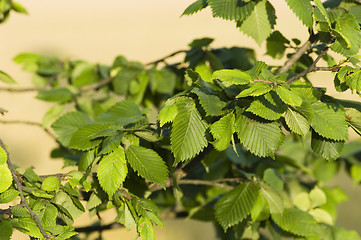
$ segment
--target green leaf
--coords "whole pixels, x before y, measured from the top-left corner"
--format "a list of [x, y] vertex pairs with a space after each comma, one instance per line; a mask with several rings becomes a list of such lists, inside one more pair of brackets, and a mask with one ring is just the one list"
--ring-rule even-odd
[[205, 137], [207, 126], [205, 122], [202, 119], [196, 107], [194, 102], [190, 99], [186, 98], [179, 98], [176, 103], [178, 108], [178, 115], [174, 118], [171, 134], [171, 148], [173, 153], [175, 157], [175, 164], [179, 162], [189, 160], [196, 156], [200, 152], [206, 147], [208, 143]]
[[215, 39], [204, 37], [206, 38], [194, 39], [188, 46], [192, 48], [200, 48], [209, 46], [214, 40]]
[[13, 233], [13, 228], [12, 224], [8, 221], [5, 220], [0, 222], [0, 230], [1, 228], [0, 235], [0, 239], [5, 240], [10, 240], [11, 237]]
[[165, 183], [168, 178], [168, 170], [166, 165], [162, 158], [154, 151], [140, 146], [136, 146], [132, 145], [127, 149], [126, 154], [129, 163], [134, 170], [138, 172], [138, 174], [147, 180], [159, 184], [165, 188]]
[[329, 16], [321, 1], [322, 0], [313, 0], [315, 4], [321, 13], [325, 18], [329, 26], [330, 28], [331, 26], [331, 21]]
[[244, 146], [248, 150], [252, 153], [260, 157], [273, 156], [274, 154], [284, 141], [284, 136], [280, 128], [280, 125], [276, 122], [267, 123], [258, 121], [254, 119], [249, 118], [243, 114], [238, 111], [236, 115], [236, 120], [235, 125], [237, 134], [240, 141]]
[[323, 157], [328, 160], [333, 160], [337, 159], [340, 155], [342, 151], [344, 145], [344, 141], [338, 141], [330, 139], [325, 138], [321, 136], [314, 132], [312, 134], [311, 145], [313, 152]]
[[54, 89], [47, 90], [43, 90], [39, 91], [36, 97], [36, 98], [44, 101], [53, 102], [58, 102], [62, 103], [64, 102], [68, 102], [72, 100], [74, 96], [72, 92], [69, 89], [65, 88], [52, 88]]
[[0, 148], [0, 165], [6, 164], [7, 160], [7, 154], [5, 150], [1, 147]]
[[153, 224], [151, 222], [148, 218], [141, 217], [138, 221], [138, 231], [143, 240], [155, 240], [155, 236]]
[[285, 121], [287, 125], [294, 133], [304, 136], [307, 134], [310, 128], [310, 124], [308, 120], [302, 115], [299, 113], [295, 111], [290, 108], [288, 108], [285, 114]]
[[121, 125], [124, 126], [128, 124], [132, 123], [138, 120], [142, 117], [142, 113], [139, 108], [137, 104], [130, 100], [125, 100], [118, 102], [105, 112], [97, 117], [97, 120], [102, 122], [109, 123], [116, 123]]
[[158, 119], [161, 127], [165, 124], [169, 122], [172, 122], [178, 113], [178, 109], [175, 103], [170, 105], [165, 105], [161, 110], [158, 115]]
[[211, 78], [213, 80], [220, 80], [224, 86], [228, 87], [232, 85], [245, 85], [249, 83], [252, 79], [250, 75], [249, 74], [236, 69], [225, 69], [221, 70], [214, 71]]
[[90, 210], [100, 205], [101, 203], [102, 205], [102, 201], [100, 197], [94, 192], [93, 191], [91, 195], [90, 195], [89, 199], [86, 204], [86, 209], [89, 210]]
[[215, 17], [219, 17], [227, 20], [242, 21], [246, 19], [252, 12], [255, 7], [255, 2], [251, 1], [246, 2], [242, 0], [209, 0], [208, 2], [212, 10], [214, 18]]
[[345, 114], [341, 109], [333, 109], [331, 106], [321, 102], [312, 104], [312, 108], [314, 112], [314, 115], [311, 121], [311, 125], [314, 130], [320, 135], [326, 138], [337, 140], [346, 140], [348, 136], [347, 129], [347, 125], [346, 121]]
[[347, 122], [357, 134], [361, 135], [361, 112], [353, 108], [345, 108], [346, 116], [346, 120]]
[[246, 34], [251, 37], [260, 45], [263, 41], [267, 39], [271, 33], [274, 26], [276, 17], [274, 9], [272, 5], [266, 0], [262, 0], [256, 4], [253, 11], [250, 16], [247, 17], [240, 25], [240, 30]]
[[79, 161], [78, 168], [79, 171], [87, 171], [89, 166], [92, 164], [95, 158], [95, 150], [93, 149], [94, 150], [90, 150], [82, 154]]
[[263, 180], [268, 184], [275, 189], [280, 192], [283, 190], [283, 186], [284, 186], [280, 173], [275, 169], [271, 168], [269, 168], [265, 170], [263, 176]]
[[96, 66], [92, 64], [85, 62], [81, 62], [76, 64], [72, 72], [71, 71], [71, 76], [72, 84], [77, 87], [79, 87], [91, 84], [96, 82], [99, 81], [99, 77], [97, 71]]
[[56, 219], [58, 215], [58, 211], [56, 207], [52, 204], [49, 204], [45, 209], [45, 210], [41, 212], [42, 213], [38, 215], [39, 219], [40, 220], [43, 227], [50, 226], [55, 226], [56, 224]]
[[296, 93], [292, 92], [292, 90], [289, 90], [282, 86], [278, 86], [276, 89], [277, 96], [278, 95], [281, 99], [282, 101], [289, 105], [294, 106], [300, 106], [302, 103], [302, 98], [297, 95]]
[[80, 128], [90, 123], [91, 123], [91, 121], [89, 117], [85, 114], [81, 112], [71, 112], [64, 115], [58, 119], [52, 124], [52, 128], [53, 128], [59, 140], [64, 146], [68, 147], [71, 140], [71, 138], [76, 131]]
[[270, 212], [273, 214], [282, 214], [284, 210], [284, 203], [282, 198], [278, 192], [273, 188], [267, 184], [263, 182], [260, 182], [260, 189], [262, 196], [266, 199], [268, 203], [270, 208]]
[[2, 71], [0, 71], [0, 81], [5, 83], [8, 84], [15, 84], [16, 82], [11, 76], [6, 73]]
[[317, 229], [318, 227], [317, 223], [313, 217], [309, 214], [303, 211], [296, 208], [289, 208], [284, 210], [285, 211], [281, 214], [272, 214], [272, 218], [280, 228], [291, 233], [301, 236], [310, 236], [319, 234]]
[[199, 89], [197, 88], [195, 88], [191, 91], [194, 92], [198, 97], [199, 101], [201, 105], [205, 111], [206, 112], [206, 116], [218, 116], [222, 114], [222, 110], [226, 105], [226, 103], [220, 100], [217, 96], [213, 95], [210, 95], [205, 93]]
[[60, 181], [55, 176], [52, 176], [45, 178], [41, 186], [41, 189], [45, 191], [54, 191], [59, 190], [60, 185]]
[[266, 54], [272, 56], [270, 57], [281, 59], [284, 55], [286, 48], [285, 44], [289, 44], [291, 42], [283, 36], [279, 31], [275, 31], [267, 38], [267, 42], [266, 46], [267, 48], [267, 52]]
[[353, 6], [349, 8], [349, 13], [353, 15], [360, 25], [361, 23], [361, 6], [359, 5], [357, 6]]
[[136, 131], [134, 134], [139, 137], [149, 142], [156, 142], [161, 140], [163, 138], [160, 135], [155, 132], [151, 130], [145, 130], [143, 131]]
[[60, 191], [55, 195], [54, 200], [55, 206], [63, 213], [72, 220], [80, 216], [85, 211], [83, 211], [75, 204], [70, 196], [64, 192]]
[[0, 167], [0, 193], [2, 193], [4, 192], [11, 186], [13, 179], [11, 172], [6, 164], [1, 164]]
[[90, 124], [81, 128], [73, 134], [68, 147], [73, 148], [79, 150], [83, 150], [83, 151], [92, 149], [96, 147], [100, 144], [102, 140], [98, 139], [92, 139], [95, 134], [107, 128], [106, 126], [99, 124]]
[[8, 189], [8, 190], [0, 194], [0, 202], [1, 204], [6, 203], [8, 203], [14, 200], [19, 194], [20, 193], [16, 190], [12, 189]]
[[19, 3], [13, 1], [12, 4], [12, 9], [16, 12], [26, 14], [28, 14], [27, 10]]
[[215, 140], [212, 144], [213, 144], [215, 148], [219, 151], [222, 151], [227, 149], [229, 145], [233, 135], [235, 131], [234, 122], [235, 124], [235, 116], [233, 113], [229, 113], [229, 114], [223, 117], [219, 120], [211, 125], [210, 127], [210, 131], [212, 134]]
[[218, 221], [225, 231], [230, 227], [242, 221], [251, 211], [257, 199], [259, 188], [255, 183], [251, 182], [246, 182], [239, 185], [218, 200], [215, 206], [215, 215]]
[[196, 1], [187, 7], [184, 11], [181, 16], [186, 15], [192, 15], [200, 11], [208, 6], [207, 0], [198, 0]]
[[106, 137], [102, 143], [102, 147], [100, 153], [99, 151], [98, 155], [104, 154], [107, 154], [114, 150], [115, 149], [120, 145], [123, 135], [123, 133], [116, 133], [115, 135]]
[[252, 96], [258, 96], [263, 95], [271, 91], [273, 89], [269, 85], [265, 83], [257, 82], [258, 83], [251, 84], [250, 87], [244, 90], [235, 97], [238, 98]]
[[22, 232], [29, 235], [30, 236], [36, 238], [43, 238], [43, 236], [40, 231], [36, 224], [35, 220], [29, 217], [30, 218], [15, 218], [10, 221], [13, 226], [14, 227], [21, 232]]
[[250, 105], [246, 110], [247, 111], [268, 120], [278, 120], [287, 109], [288, 108], [286, 104], [282, 102], [280, 98], [273, 92], [269, 92], [271, 93], [266, 93], [265, 95], [257, 97]]
[[110, 199], [124, 181], [127, 175], [128, 171], [126, 162], [124, 148], [118, 147], [112, 152], [105, 156], [100, 160], [99, 165], [97, 172], [97, 176], [100, 184], [103, 190], [108, 194]]
[[308, 0], [286, 0], [287, 3], [290, 8], [294, 13], [302, 22], [307, 27], [312, 29], [313, 25], [312, 10], [312, 6], [310, 1]]
[[47, 111], [42, 120], [42, 125], [43, 127], [47, 127], [55, 121], [60, 115], [63, 111], [65, 106], [62, 104], [58, 104], [54, 106]]
[[327, 198], [325, 194], [320, 188], [316, 186], [315, 188], [310, 191], [309, 195], [311, 202], [313, 208], [318, 207], [322, 205], [326, 204], [327, 200]]
[[148, 74], [150, 79], [150, 83], [151, 89], [153, 93], [157, 92], [161, 94], [168, 94], [172, 95], [176, 84], [176, 75], [170, 70], [166, 68], [163, 68], [165, 69], [150, 71]]

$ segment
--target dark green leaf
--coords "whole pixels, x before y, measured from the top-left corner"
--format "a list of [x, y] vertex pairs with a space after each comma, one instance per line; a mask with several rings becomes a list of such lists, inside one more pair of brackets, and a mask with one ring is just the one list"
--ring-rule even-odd
[[185, 15], [193, 15], [193, 14], [198, 12], [202, 10], [203, 9], [208, 6], [207, 0], [197, 0], [186, 8], [182, 14], [182, 16]]
[[36, 97], [36, 98], [44, 101], [55, 102], [60, 102], [60, 103], [64, 102], [68, 102], [72, 100], [74, 96], [72, 92], [66, 88], [56, 88], [48, 90], [43, 90], [39, 91]]

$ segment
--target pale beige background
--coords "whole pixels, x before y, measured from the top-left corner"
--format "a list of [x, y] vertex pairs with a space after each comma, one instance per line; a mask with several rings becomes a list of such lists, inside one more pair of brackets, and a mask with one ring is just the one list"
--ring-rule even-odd
[[[193, 16], [179, 17], [183, 11], [194, 0], [134, 0], [130, 1], [120, 0], [54, 0], [50, 1], [40, 0], [24, 1], [20, 2], [29, 10], [29, 16], [16, 14], [12, 15], [7, 23], [0, 25], [0, 69], [9, 73], [19, 82], [18, 86], [30, 86], [30, 74], [20, 71], [20, 67], [13, 63], [11, 59], [21, 52], [33, 52], [75, 59], [84, 59], [89, 61], [110, 64], [116, 55], [122, 54], [131, 60], [138, 60], [145, 63], [155, 60], [177, 50], [187, 48], [187, 44], [195, 38], [206, 37], [211, 37], [216, 39], [212, 46], [217, 47], [245, 46], [258, 49], [258, 58], [271, 64], [276, 62], [265, 56], [265, 49], [264, 44], [259, 48], [255, 42], [237, 30], [234, 23], [212, 18], [209, 9]], [[36, 127], [17, 125], [0, 125], [0, 136], [10, 147], [12, 161], [23, 168], [34, 166], [39, 174], [58, 172], [62, 161], [50, 160], [49, 155], [50, 149], [55, 146], [53, 140]], [[19, 94], [0, 92], [0, 107], [7, 109], [9, 113], [0, 118], [7, 120], [27, 120], [40, 122], [43, 114], [53, 105], [34, 100], [35, 93]], [[180, 239], [191, 240], [214, 239], [214, 232], [208, 224], [196, 223], [191, 221], [184, 223], [180, 226], [178, 221], [166, 221], [164, 229], [157, 229], [157, 239]], [[277, 12], [278, 16], [276, 29], [280, 30], [287, 38], [296, 37], [303, 41], [307, 39], [306, 30], [288, 8], [284, 1], [272, 0]], [[313, 74], [314, 83], [319, 86], [327, 86], [331, 81], [332, 74], [328, 73]], [[116, 235], [110, 236], [115, 231], [106, 233], [106, 239], [133, 239], [134, 233], [121, 238], [123, 231], [116, 230]], [[78, 221], [78, 225], [84, 225], [88, 218], [85, 213]], [[331, 92], [335, 96], [346, 98], [347, 95]], [[12, 239], [24, 239], [19, 234]], [[349, 228], [359, 225], [350, 223]]]

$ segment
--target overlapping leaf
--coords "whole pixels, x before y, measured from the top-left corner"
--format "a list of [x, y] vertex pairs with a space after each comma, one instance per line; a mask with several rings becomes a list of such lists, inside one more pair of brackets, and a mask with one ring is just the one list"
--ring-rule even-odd
[[99, 124], [97, 124], [93, 123], [95, 124], [90, 124], [83, 127], [76, 131], [73, 135], [70, 141], [69, 146], [70, 147], [79, 150], [89, 150], [94, 148], [100, 144], [102, 140], [100, 139], [93, 139], [93, 135], [107, 128], [106, 126]]
[[281, 196], [277, 191], [267, 184], [263, 182], [260, 183], [261, 190], [261, 194], [266, 198], [270, 208], [270, 213], [273, 214], [282, 214], [284, 210], [284, 204], [283, 200]]
[[226, 105], [226, 103], [220, 100], [217, 96], [204, 93], [204, 92], [197, 88], [196, 88], [191, 91], [197, 94], [199, 101], [201, 105], [205, 111], [206, 112], [206, 116], [218, 116], [222, 114], [222, 110]]
[[245, 85], [249, 83], [252, 79], [250, 75], [249, 74], [236, 69], [230, 70], [232, 69], [223, 69], [221, 70], [215, 71], [212, 75], [211, 79], [214, 80], [218, 79], [219, 80], [221, 81], [224, 86], [228, 87], [232, 85]]
[[235, 131], [234, 122], [235, 124], [235, 117], [233, 113], [230, 113], [211, 125], [210, 130], [215, 140], [213, 143], [214, 147], [219, 151], [222, 151], [226, 149], [229, 145], [232, 137]]
[[186, 8], [182, 14], [182, 16], [185, 15], [191, 15], [196, 13], [200, 11], [206, 7], [208, 6], [207, 0], [197, 0]]
[[248, 1], [246, 2], [242, 0], [209, 0], [208, 2], [212, 10], [214, 18], [215, 17], [219, 17], [227, 20], [242, 21], [246, 19], [252, 12], [255, 7], [255, 1]]
[[311, 146], [313, 151], [317, 154], [323, 157], [328, 160], [333, 160], [337, 159], [340, 155], [344, 145], [344, 141], [338, 141], [330, 139], [325, 138], [321, 136], [314, 132], [313, 131], [311, 142]]
[[291, 130], [292, 131], [300, 135], [301, 135], [305, 136], [308, 132], [310, 128], [310, 124], [309, 122], [304, 116], [297, 112], [289, 108], [288, 108], [285, 114], [285, 120], [287, 125]]
[[278, 120], [287, 109], [287, 105], [281, 101], [281, 100], [277, 95], [276, 93], [272, 92], [266, 94], [262, 96], [257, 97], [250, 105], [246, 110], [246, 111], [251, 112], [256, 115], [268, 120]]
[[300, 97], [296, 94], [291, 91], [293, 90], [289, 90], [282, 86], [278, 86], [276, 89], [277, 96], [278, 95], [281, 99], [282, 101], [289, 105], [294, 106], [300, 106], [302, 103], [302, 98]]
[[305, 25], [309, 28], [312, 28], [313, 26], [312, 10], [312, 6], [309, 0], [286, 0], [287, 3], [290, 8], [294, 13], [302, 22]]
[[271, 91], [273, 89], [269, 85], [265, 83], [257, 82], [258, 83], [250, 84], [250, 87], [240, 92], [236, 97], [237, 98], [252, 96], [259, 96], [267, 93]]
[[347, 122], [354, 130], [357, 134], [361, 135], [361, 112], [353, 108], [347, 108], [345, 109], [346, 113], [346, 118]]

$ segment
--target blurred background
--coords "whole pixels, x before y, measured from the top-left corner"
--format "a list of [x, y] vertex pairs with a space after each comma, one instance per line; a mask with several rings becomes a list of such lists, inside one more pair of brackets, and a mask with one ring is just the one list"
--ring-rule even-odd
[[[31, 86], [30, 74], [22, 71], [19, 66], [12, 62], [12, 58], [21, 52], [32, 52], [49, 55], [55, 55], [61, 58], [82, 59], [96, 63], [111, 64], [116, 55], [123, 55], [130, 60], [135, 60], [146, 63], [156, 60], [178, 50], [187, 49], [187, 45], [195, 38], [210, 37], [215, 39], [212, 47], [235, 46], [256, 48], [258, 59], [271, 64], [282, 63], [265, 56], [265, 45], [259, 46], [252, 40], [237, 30], [234, 23], [212, 18], [210, 11], [207, 9], [193, 16], [180, 17], [183, 10], [195, 0], [170, 1], [166, 0], [134, 0], [130, 1], [108, 0], [54, 0], [50, 1], [40, 0], [20, 1], [28, 9], [29, 15], [12, 14], [7, 23], [0, 25], [0, 69], [10, 74], [18, 83], [19, 87]], [[38, 174], [49, 174], [61, 171], [62, 161], [50, 159], [49, 154], [51, 149], [56, 146], [55, 142], [39, 128], [35, 126], [0, 124], [0, 135], [10, 148], [12, 161], [23, 169], [33, 166]], [[20, 120], [41, 122], [43, 115], [52, 105], [34, 99], [36, 93], [16, 93], [0, 92], [0, 107], [9, 111], [5, 116], [0, 116], [0, 120]], [[163, 228], [156, 228], [156, 239], [211, 240], [217, 238], [211, 224], [192, 221], [176, 220], [166, 220]], [[340, 205], [338, 224], [348, 229], [357, 229], [361, 235], [361, 209], [359, 205], [361, 197], [361, 188], [357, 186], [346, 176], [340, 175], [331, 184], [340, 184], [352, 200]], [[293, 14], [284, 1], [271, 0], [278, 16], [276, 28], [288, 38], [299, 38], [303, 43], [307, 38], [307, 30]], [[321, 87], [332, 87], [333, 81], [332, 73], [311, 73], [310, 77], [315, 85]], [[122, 229], [104, 232], [103, 237], [107, 239], [133, 239], [136, 234]], [[339, 98], [359, 100], [359, 96], [336, 92], [328, 88], [328, 94]], [[76, 226], [85, 226], [95, 220], [84, 214], [76, 222]], [[115, 213], [109, 212], [103, 217], [104, 223], [110, 223]], [[24, 239], [23, 235], [16, 233], [12, 239]], [[88, 239], [96, 238], [95, 234]]]

